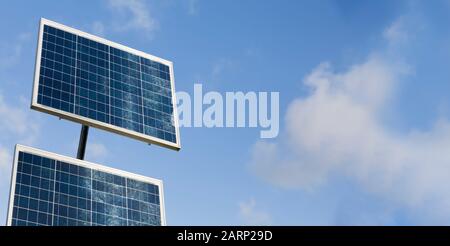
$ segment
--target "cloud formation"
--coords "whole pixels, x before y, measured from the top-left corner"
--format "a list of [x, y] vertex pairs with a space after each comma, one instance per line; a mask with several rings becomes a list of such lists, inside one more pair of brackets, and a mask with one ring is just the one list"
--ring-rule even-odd
[[28, 105], [21, 101], [18, 106], [11, 104], [7, 103], [4, 99], [2, 94], [0, 91], [0, 135], [2, 135], [2, 141], [13, 139], [20, 141], [20, 143], [25, 144], [31, 144], [35, 141], [39, 134], [39, 130], [40, 126], [36, 118], [31, 116], [28, 109]]
[[108, 4], [110, 8], [116, 11], [119, 16], [120, 21], [116, 22], [114, 28], [119, 31], [126, 31], [130, 30], [145, 31], [149, 35], [159, 27], [157, 22], [150, 13], [149, 9], [145, 2], [141, 0], [108, 0]]
[[245, 225], [271, 225], [270, 220], [271, 222], [270, 215], [266, 212], [261, 210], [256, 207], [256, 203], [255, 199], [251, 198], [250, 200], [244, 202], [240, 202], [239, 205], [239, 214]]
[[12, 42], [14, 43], [0, 43], [0, 69], [4, 69], [9, 68], [17, 64], [18, 63], [23, 51], [23, 48], [26, 42], [30, 39], [31, 35], [30, 33], [22, 33]]
[[103, 23], [99, 21], [96, 21], [92, 23], [91, 29], [93, 34], [100, 36], [105, 36], [105, 27]]
[[[437, 119], [432, 128], [426, 131], [412, 130], [406, 134], [400, 134], [393, 132], [382, 123], [383, 114], [401, 81], [406, 79], [411, 69], [397, 59], [381, 52], [374, 52], [363, 62], [355, 65], [344, 71], [334, 71], [329, 63], [320, 63], [302, 82], [311, 90], [308, 96], [294, 100], [288, 107], [286, 115], [286, 133], [278, 142], [257, 142], [253, 148], [252, 169], [256, 174], [274, 185], [287, 188], [297, 188], [312, 191], [326, 183], [331, 175], [344, 175], [362, 186], [367, 192], [383, 198], [393, 204], [415, 210], [427, 215], [422, 223], [448, 223], [450, 215], [450, 123], [445, 119]], [[401, 27], [401, 22], [396, 22], [385, 31], [385, 37], [390, 47], [400, 40], [405, 41], [408, 36]]]
[[88, 160], [97, 161], [102, 161], [107, 157], [109, 153], [105, 145], [101, 143], [95, 142], [89, 142], [88, 144], [87, 151], [86, 155]]

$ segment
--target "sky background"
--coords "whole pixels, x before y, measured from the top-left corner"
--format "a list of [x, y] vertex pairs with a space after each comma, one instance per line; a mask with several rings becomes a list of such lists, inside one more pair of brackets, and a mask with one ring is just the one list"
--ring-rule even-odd
[[280, 91], [280, 135], [274, 139], [260, 139], [257, 128], [181, 128], [182, 149], [178, 152], [91, 128], [89, 135], [86, 160], [160, 179], [164, 181], [167, 224], [172, 225], [409, 225], [449, 224], [450, 218], [450, 43], [450, 1], [332, 1], [243, 1], [163, 0], [159, 1], [117, 0], [89, 1], [17, 1], [1, 2], [0, 15], [0, 153], [0, 221], [5, 223], [14, 145], [18, 143], [69, 156], [76, 156], [80, 125], [29, 109], [33, 76], [39, 18], [43, 17], [163, 58], [173, 61], [177, 90], [192, 93], [194, 83], [203, 83], [203, 91]]

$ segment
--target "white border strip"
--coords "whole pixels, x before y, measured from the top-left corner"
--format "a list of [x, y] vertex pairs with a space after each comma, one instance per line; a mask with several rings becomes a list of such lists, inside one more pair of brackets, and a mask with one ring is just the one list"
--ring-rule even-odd
[[163, 181], [158, 179], [152, 178], [121, 170], [86, 161], [50, 152], [22, 145], [17, 144], [15, 147], [15, 151], [11, 181], [10, 193], [8, 211], [7, 217], [7, 221], [6, 225], [11, 227], [12, 223], [15, 190], [17, 173], [17, 169], [19, 154], [19, 152], [24, 152], [32, 154], [37, 155], [59, 161], [65, 162], [83, 167], [108, 173], [121, 176], [123, 177], [141, 181], [146, 183], [150, 183], [158, 186], [159, 190], [160, 204], [160, 209], [161, 225], [165, 226], [166, 222], [164, 196]]
[[[47, 113], [72, 121], [98, 128], [149, 143], [158, 145], [176, 150], [180, 150], [181, 146], [180, 140], [179, 125], [175, 87], [173, 66], [172, 62], [131, 48], [78, 30], [43, 18], [41, 17], [38, 38], [38, 43], [36, 57], [32, 99], [31, 108], [43, 112]], [[48, 25], [79, 36], [134, 54], [166, 65], [169, 67], [172, 97], [173, 113], [176, 137], [176, 144], [169, 141], [134, 131], [125, 128], [119, 127], [75, 114], [52, 108], [38, 103], [38, 95], [39, 79], [41, 64], [42, 49], [44, 25]]]
[[14, 201], [15, 189], [16, 185], [17, 169], [18, 160], [19, 154], [18, 145], [15, 146], [13, 161], [13, 166], [11, 176], [10, 189], [10, 193], [8, 205], [7, 219], [6, 224], [7, 226], [11, 226], [12, 224], [13, 211]]

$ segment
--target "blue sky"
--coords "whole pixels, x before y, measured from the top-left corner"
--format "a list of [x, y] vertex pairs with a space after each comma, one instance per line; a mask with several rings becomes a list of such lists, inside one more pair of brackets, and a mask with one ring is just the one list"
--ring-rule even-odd
[[76, 155], [80, 125], [29, 109], [39, 18], [44, 17], [169, 60], [173, 61], [177, 90], [192, 93], [194, 83], [202, 83], [204, 91], [280, 91], [280, 135], [275, 139], [259, 140], [259, 128], [181, 128], [182, 149], [178, 152], [154, 146], [95, 129], [90, 130], [86, 160], [161, 179], [165, 183], [166, 216], [169, 225], [231, 225], [254, 224], [291, 225], [393, 225], [448, 224], [450, 220], [450, 101], [448, 97], [450, 86], [450, 28], [450, 1], [244, 1], [240, 2], [193, 0], [137, 1], [105, 0], [101, 1], [16, 1], [1, 4], [0, 67], [0, 170], [0, 221], [5, 221], [11, 163], [14, 144], [19, 143], [70, 156]]

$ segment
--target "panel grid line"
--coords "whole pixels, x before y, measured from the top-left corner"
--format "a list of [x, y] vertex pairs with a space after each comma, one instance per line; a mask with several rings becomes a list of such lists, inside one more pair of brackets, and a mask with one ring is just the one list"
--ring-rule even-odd
[[75, 104], [76, 106], [77, 86], [76, 88], [77, 82], [77, 74], [78, 56], [78, 36], [75, 36], [75, 62], [74, 85], [74, 106], [73, 113], [76, 114], [76, 109]]
[[91, 205], [90, 220], [90, 225], [93, 225], [93, 211], [92, 213], [93, 209], [93, 172], [91, 169], [90, 174], [91, 179], [90, 182], [91, 186], [90, 189], [91, 199], [90, 198], [91, 202], [90, 200]]
[[55, 206], [54, 208], [55, 204], [55, 200], [56, 192], [55, 193], [56, 187], [56, 175], [57, 165], [57, 161], [54, 161], [55, 171], [54, 169], [53, 185], [53, 199], [52, 214], [51, 218], [52, 224], [53, 227], [54, 223], [54, 218]]
[[144, 99], [143, 90], [144, 92], [143, 83], [143, 75], [141, 71], [142, 70], [141, 65], [142, 67], [141, 57], [139, 57], [139, 66], [140, 82], [141, 88], [140, 92], [141, 96], [142, 112], [141, 110], [142, 116], [142, 124], [144, 134], [145, 132], [145, 120], [144, 107], [145, 107], [144, 103]]

